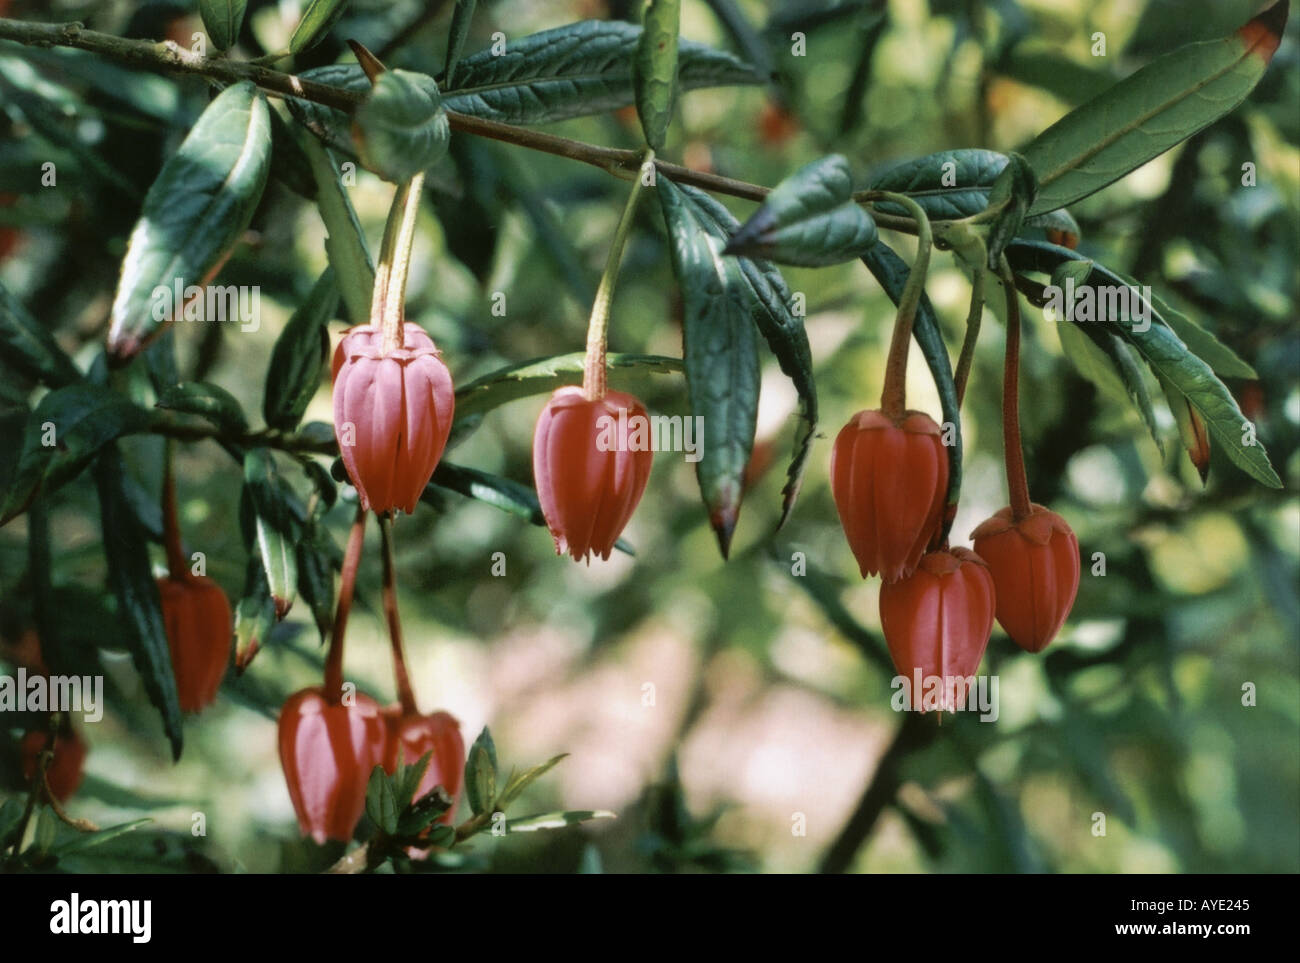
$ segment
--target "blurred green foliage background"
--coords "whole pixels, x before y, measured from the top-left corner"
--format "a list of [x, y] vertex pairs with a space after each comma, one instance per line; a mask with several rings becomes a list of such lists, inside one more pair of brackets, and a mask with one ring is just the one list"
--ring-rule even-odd
[[[803, 295], [822, 404], [822, 431], [794, 518], [776, 536], [784, 462], [795, 432], [794, 390], [768, 359], [755, 458], [731, 561], [721, 562], [688, 462], [662, 453], [626, 536], [637, 553], [586, 566], [556, 557], [546, 530], [458, 495], [397, 522], [398, 567], [412, 669], [422, 708], [451, 710], [470, 739], [489, 723], [506, 766], [573, 754], [532, 789], [520, 811], [613, 808], [617, 821], [474, 845], [467, 867], [532, 871], [757, 870], [1177, 872], [1300, 871], [1300, 280], [1300, 52], [1294, 15], [1268, 76], [1240, 110], [1076, 208], [1085, 253], [1146, 283], [1253, 363], [1261, 381], [1231, 383], [1287, 487], [1265, 491], [1216, 454], [1204, 489], [1182, 453], [1167, 410], [1168, 455], [1160, 454], [1131, 408], [1079, 377], [1040, 312], [1029, 313], [1021, 405], [1032, 493], [1069, 520], [1080, 539], [1085, 571], [1072, 620], [1044, 655], [1024, 655], [995, 627], [984, 670], [1000, 676], [1000, 718], [906, 719], [893, 712], [873, 581], [859, 580], [826, 484], [830, 440], [845, 419], [878, 399], [893, 309], [860, 264], [784, 273]], [[859, 178], [894, 162], [955, 146], [1014, 150], [1070, 108], [1174, 45], [1225, 35], [1256, 12], [1251, 0], [934, 0], [687, 3], [682, 36], [770, 61], [774, 85], [685, 94], [667, 146], [670, 159], [769, 186], [826, 152], [845, 153]], [[276, 871], [322, 868], [335, 855], [300, 841], [276, 756], [274, 714], [287, 694], [318, 679], [323, 656], [308, 609], [300, 601], [243, 678], [228, 679], [216, 707], [187, 722], [185, 756], [173, 767], [156, 718], [114, 636], [93, 484], [83, 477], [49, 502], [55, 579], [70, 602], [61, 614], [109, 676], [109, 714], [83, 731], [91, 753], [71, 811], [106, 825], [147, 814], [154, 824], [68, 863], [68, 869]], [[0, 192], [17, 196], [0, 217], [22, 235], [0, 278], [86, 367], [100, 351], [119, 263], [144, 190], [208, 99], [204, 83], [0, 44]], [[571, 161], [454, 134], [451, 156], [429, 174], [407, 314], [433, 334], [459, 384], [510, 362], [582, 349], [589, 305], [626, 188], [619, 180]], [[248, 238], [222, 271], [222, 283], [261, 285], [261, 329], [176, 328], [182, 370], [228, 388], [251, 413], [260, 410], [266, 359], [277, 333], [326, 264], [316, 209], [273, 180]], [[611, 350], [680, 355], [680, 309], [657, 205], [644, 204], [625, 258], [613, 316]], [[209, 441], [177, 449], [182, 527], [233, 601], [241, 588], [246, 558], [237, 527], [239, 466]], [[967, 476], [954, 541], [1005, 503], [999, 416], [1002, 325], [987, 317], [965, 410]], [[192, 5], [11, 1], [9, 16], [82, 20], [99, 30], [156, 38], [201, 30]], [[521, 481], [531, 481], [530, 440], [541, 397], [498, 408], [447, 457]], [[385, 701], [393, 695], [379, 596], [378, 537], [368, 539], [346, 659], [349, 677]], [[586, 17], [640, 17], [634, 2], [480, 2], [467, 50]], [[424, 4], [355, 0], [328, 42], [297, 61], [299, 69], [347, 56], [337, 38], [355, 37], [378, 51]], [[30, 623], [25, 517], [0, 530], [0, 629], [11, 644]], [[950, 258], [936, 255], [929, 290], [957, 353], [969, 290]], [[686, 412], [680, 375], [614, 373], [610, 382], [662, 414]], [[280, 44], [295, 22], [293, 3], [251, 3], [243, 44], [251, 55]], [[435, 74], [442, 64], [447, 8], [386, 61]], [[638, 147], [634, 113], [555, 124], [554, 131], [594, 143]], [[147, 517], [160, 483], [161, 441], [147, 437], [122, 444]], [[15, 453], [31, 388], [6, 372], [0, 390], [0, 452]], [[363, 172], [349, 193], [375, 246], [392, 187]], [[3, 719], [0, 797], [22, 793], [13, 751], [24, 720]], [[910, 406], [938, 413], [933, 387], [913, 352]], [[10, 94], [42, 85], [56, 111], [38, 124]], [[58, 189], [34, 189], [30, 171], [49, 158], [60, 165]], [[330, 421], [329, 388], [323, 384], [306, 419]], [[343, 502], [329, 516], [340, 546], [353, 508]], [[190, 835], [193, 813], [206, 813], [207, 837]], [[1258, 187], [1241, 186], [1244, 162], [1256, 164]], [[806, 34], [806, 56], [791, 56], [793, 33]], [[1092, 56], [1095, 32], [1105, 33], [1107, 55]], [[753, 205], [723, 199], [742, 220]], [[801, 551], [808, 575], [791, 575]]]

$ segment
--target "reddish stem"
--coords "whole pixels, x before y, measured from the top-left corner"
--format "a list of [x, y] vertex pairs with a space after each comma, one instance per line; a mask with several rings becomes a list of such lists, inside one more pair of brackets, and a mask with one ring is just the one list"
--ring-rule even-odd
[[338, 704], [342, 699], [344, 637], [354, 593], [356, 577], [362, 551], [367, 512], [359, 506], [350, 531], [342, 566], [339, 593], [324, 677], [324, 696], [331, 704]]
[[180, 580], [186, 578], [189, 570], [183, 550], [179, 525], [176, 493], [173, 473], [171, 444], [168, 443], [164, 456], [164, 472], [162, 486], [162, 515], [164, 544], [169, 574], [171, 578]]
[[1017, 522], [1029, 516], [1031, 509], [1020, 431], [1018, 403], [1019, 362], [1021, 320], [1018, 295], [1012, 275], [1004, 259], [1000, 272], [1006, 296], [1007, 322], [1003, 393], [1003, 426], [1006, 472], [1013, 521]]
[[394, 671], [395, 684], [403, 715], [419, 715], [414, 695], [405, 658], [396, 589], [396, 575], [391, 528], [393, 523], [391, 514], [379, 515], [379, 521], [383, 550], [383, 605], [390, 633]]

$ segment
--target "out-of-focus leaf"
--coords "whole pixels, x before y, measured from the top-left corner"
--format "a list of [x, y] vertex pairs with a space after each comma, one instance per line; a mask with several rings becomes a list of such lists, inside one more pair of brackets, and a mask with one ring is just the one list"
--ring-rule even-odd
[[1258, 83], [1279, 45], [1288, 10], [1288, 0], [1280, 0], [1225, 39], [1187, 45], [1155, 60], [1053, 124], [1024, 149], [1024, 157], [1037, 175], [1040, 190], [1028, 213], [1032, 215], [1066, 206], [1103, 188], [1212, 123], [1238, 106]]
[[323, 38], [342, 15], [349, 0], [307, 0], [300, 20], [289, 39], [289, 52], [297, 54], [313, 46]]
[[0, 362], [52, 388], [63, 387], [81, 379], [80, 373], [71, 360], [56, 343], [48, 328], [36, 321], [23, 305], [0, 283]]
[[320, 384], [323, 371], [327, 369], [329, 340], [327, 324], [335, 315], [339, 301], [339, 292], [333, 269], [327, 268], [289, 320], [273, 348], [267, 372], [263, 409], [265, 421], [271, 427], [291, 432], [297, 425]]
[[183, 742], [180, 709], [156, 583], [152, 574], [146, 540], [123, 493], [124, 465], [114, 445], [104, 451], [96, 462], [94, 471], [99, 497], [102, 533], [109, 583], [118, 600], [119, 616], [129, 627], [128, 637], [132, 658], [151, 702], [159, 710], [175, 759], [180, 758]]
[[579, 811], [560, 811], [506, 820], [505, 826], [507, 834], [544, 830], [559, 829], [595, 819], [611, 819], [617, 817], [614, 812], [606, 810], [583, 810]]
[[765, 258], [781, 263], [813, 267], [845, 262], [859, 257], [877, 241], [878, 235], [875, 223], [865, 209], [852, 200], [852, 182], [847, 160], [842, 155], [832, 155], [810, 163], [780, 183], [768, 196], [760, 207], [731, 238], [723, 253]]
[[226, 51], [236, 43], [246, 10], [246, 0], [199, 0], [199, 11], [209, 37], [219, 50]]
[[387, 180], [400, 183], [432, 166], [446, 153], [450, 133], [447, 116], [435, 81], [430, 76], [399, 70], [386, 70], [378, 76], [368, 96], [354, 115], [353, 133], [360, 159], [365, 166]]
[[244, 458], [244, 481], [254, 515], [257, 547], [265, 572], [278, 619], [283, 619], [292, 604], [297, 588], [297, 564], [295, 547], [301, 531], [291, 507], [292, 494], [275, 468], [271, 450], [263, 448], [248, 450]]
[[151, 822], [151, 818], [145, 817], [94, 832], [81, 833], [51, 848], [49, 853], [57, 858], [74, 855], [108, 842]]
[[661, 149], [670, 122], [675, 101], [680, 7], [680, 0], [647, 0], [642, 30], [633, 64], [635, 102], [647, 143], [656, 150]]
[[370, 819], [386, 835], [393, 835], [397, 829], [399, 810], [392, 785], [382, 766], [375, 766], [369, 778], [365, 802], [365, 810]]
[[760, 380], [756, 336], [745, 278], [738, 263], [722, 254], [726, 242], [714, 234], [690, 197], [664, 176], [659, 177], [657, 190], [669, 232], [672, 261], [685, 304], [683, 323], [684, 361], [691, 414], [704, 428], [696, 470], [703, 500], [724, 558], [728, 555], [743, 496], [743, 479], [754, 441]]
[[250, 222], [262, 194], [269, 173], [271, 150], [270, 120], [264, 96], [248, 81], [228, 87], [209, 105], [175, 154], [167, 161], [146, 196], [142, 214], [132, 233], [112, 309], [107, 348], [116, 362], [129, 359], [179, 315], [184, 306], [172, 295], [176, 286], [206, 285]]
[[476, 5], [476, 0], [456, 0], [452, 15], [448, 33], [448, 47], [443, 75], [444, 83], [449, 87], [454, 86], [456, 69], [468, 35]]
[[498, 763], [495, 746], [488, 728], [485, 726], [470, 748], [466, 758], [465, 779], [466, 797], [474, 814], [479, 815], [493, 811], [496, 800]]

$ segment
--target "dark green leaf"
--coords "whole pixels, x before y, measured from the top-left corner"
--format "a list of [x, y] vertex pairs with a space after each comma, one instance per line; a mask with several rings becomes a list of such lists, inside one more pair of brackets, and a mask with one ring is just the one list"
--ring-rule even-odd
[[236, 43], [245, 13], [246, 0], [199, 0], [199, 10], [208, 36], [219, 50], [226, 51]]
[[52, 388], [63, 387], [81, 379], [80, 373], [71, 360], [58, 345], [47, 327], [35, 320], [17, 300], [0, 283], [0, 356], [4, 364]]
[[[783, 373], [790, 378], [799, 396], [804, 428], [797, 434], [784, 488], [782, 513], [778, 528], [785, 524], [796, 502], [819, 419], [816, 387], [813, 379], [811, 353], [802, 313], [795, 314], [794, 298], [778, 268], [768, 261], [741, 257], [736, 259], [747, 286], [751, 316], [777, 360]], [[699, 215], [718, 239], [725, 241], [734, 235], [739, 225], [723, 205], [706, 193], [689, 186], [683, 186], [682, 190], [693, 202]]]
[[476, 815], [491, 812], [495, 803], [497, 788], [497, 760], [495, 746], [488, 728], [484, 727], [467, 754], [465, 777], [466, 796], [472, 811]]
[[[960, 495], [962, 477], [963, 447], [959, 405], [950, 361], [936, 314], [927, 295], [923, 292], [913, 325], [913, 338], [921, 350], [936, 385], [940, 400], [944, 425], [953, 427], [954, 444], [948, 448], [949, 459], [948, 506], [956, 505]], [[879, 242], [862, 259], [892, 301], [898, 304], [910, 272], [908, 265], [885, 242]]]
[[447, 56], [443, 74], [444, 84], [450, 88], [454, 85], [456, 69], [468, 35], [476, 5], [476, 0], [456, 0], [449, 27]]
[[239, 403], [227, 390], [215, 384], [204, 382], [187, 382], [174, 385], [160, 393], [156, 403], [156, 407], [202, 416], [227, 433], [240, 434], [248, 430], [247, 420]]
[[151, 822], [151, 818], [145, 817], [105, 829], [92, 832], [80, 833], [64, 842], [54, 846], [49, 850], [57, 859], [80, 853], [115, 839]]
[[285, 326], [272, 351], [267, 373], [263, 409], [266, 422], [271, 427], [286, 431], [294, 430], [320, 385], [322, 375], [328, 366], [329, 338], [327, 324], [335, 315], [339, 301], [339, 293], [333, 269], [327, 268]]
[[695, 467], [705, 506], [724, 557], [728, 554], [744, 491], [743, 482], [754, 440], [760, 379], [755, 328], [751, 314], [749, 289], [739, 263], [722, 255], [725, 241], [717, 236], [688, 194], [661, 175], [657, 190], [669, 232], [672, 260], [685, 305], [683, 323], [684, 361], [691, 414], [703, 427], [700, 458]]
[[671, 118], [676, 96], [676, 81], [680, 16], [680, 0], [647, 0], [642, 31], [633, 65], [635, 102], [647, 143], [656, 150], [661, 149]]
[[[583, 21], [508, 42], [504, 54], [488, 49], [461, 61], [456, 72], [456, 86], [443, 92], [446, 109], [512, 124], [538, 124], [615, 110], [634, 103], [632, 67], [642, 30], [638, 26], [616, 21]], [[762, 83], [762, 75], [733, 56], [690, 41], [681, 41], [678, 46], [678, 88], [683, 91], [706, 87]]]
[[1184, 46], [1157, 59], [1059, 120], [1036, 138], [1023, 153], [1037, 175], [1040, 190], [1028, 213], [1038, 214], [1066, 206], [1106, 186], [1222, 117], [1242, 102], [1263, 75], [1280, 40], [1288, 9], [1287, 0], [1280, 0], [1227, 38]]
[[271, 450], [264, 448], [248, 450], [244, 458], [244, 480], [255, 519], [256, 543], [275, 605], [277, 618], [282, 619], [292, 604], [297, 588], [297, 564], [295, 548], [300, 528], [291, 506], [292, 494], [276, 470]]
[[446, 153], [450, 133], [447, 116], [435, 81], [430, 76], [399, 70], [387, 70], [378, 76], [366, 100], [357, 110], [354, 117], [354, 136], [360, 159], [365, 166], [389, 181], [400, 183], [432, 166]]
[[990, 191], [989, 204], [993, 207], [1002, 206], [991, 226], [987, 243], [988, 260], [987, 265], [990, 271], [996, 272], [1006, 246], [1019, 232], [1038, 189], [1034, 172], [1021, 155], [1013, 152], [1008, 158], [1008, 163]]
[[365, 809], [368, 816], [383, 833], [390, 836], [397, 831], [398, 819], [400, 813], [392, 783], [381, 766], [375, 766], [369, 778], [366, 796]]
[[151, 702], [159, 711], [175, 758], [179, 759], [182, 749], [181, 714], [155, 579], [152, 574], [146, 539], [123, 493], [124, 466], [115, 446], [109, 446], [96, 461], [94, 472], [99, 496], [103, 542], [109, 583], [117, 598], [120, 618], [127, 624], [130, 653]]
[[338, 20], [346, 8], [348, 0], [308, 0], [301, 17], [291, 36], [289, 43], [289, 52], [298, 53], [313, 46], [321, 40]]
[[266, 644], [276, 620], [276, 609], [263, 564], [257, 555], [247, 560], [243, 590], [234, 612], [235, 659], [237, 671], [242, 672], [260, 649]]
[[832, 155], [808, 164], [778, 185], [759, 208], [730, 239], [724, 253], [766, 258], [781, 263], [814, 267], [844, 262], [859, 257], [878, 240], [876, 225], [866, 210], [852, 200], [852, 182], [847, 160], [842, 155]]
[[[921, 206], [931, 220], [961, 219], [978, 213], [987, 207], [990, 191], [1007, 163], [1007, 155], [984, 149], [960, 149], [940, 152], [900, 164], [875, 175], [868, 184], [869, 189], [905, 194]], [[908, 215], [907, 210], [895, 203], [884, 201], [876, 205], [880, 211], [898, 215]]]
[[333, 624], [334, 596], [334, 573], [337, 563], [341, 562], [341, 556], [327, 528], [315, 514], [308, 518], [296, 550], [296, 556], [298, 577], [297, 586], [299, 592], [310, 607], [322, 642], [327, 638]]
[[[329, 263], [336, 275], [341, 296], [353, 324], [362, 323], [368, 319], [374, 282], [374, 269], [362, 230], [354, 209], [342, 185], [339, 170], [326, 150], [311, 137], [303, 138], [302, 145], [311, 166], [318, 190], [317, 206], [327, 230], [325, 248]], [[292, 112], [295, 101], [290, 99], [288, 103]]]
[[[178, 316], [184, 305], [184, 288], [207, 284], [250, 222], [268, 177], [271, 148], [270, 125], [265, 97], [248, 81], [227, 88], [209, 105], [175, 154], [167, 161], [146, 196], [142, 215], [132, 233], [112, 309], [108, 352], [118, 361], [129, 359]], [[179, 285], [182, 297], [174, 297]]]

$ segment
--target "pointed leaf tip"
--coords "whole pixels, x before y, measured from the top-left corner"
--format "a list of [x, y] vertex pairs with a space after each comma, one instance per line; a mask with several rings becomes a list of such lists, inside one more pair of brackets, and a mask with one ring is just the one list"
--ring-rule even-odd
[[1269, 62], [1279, 46], [1289, 13], [1289, 0], [1279, 0], [1273, 5], [1242, 26], [1238, 32], [1250, 52], [1257, 53], [1264, 62]]

